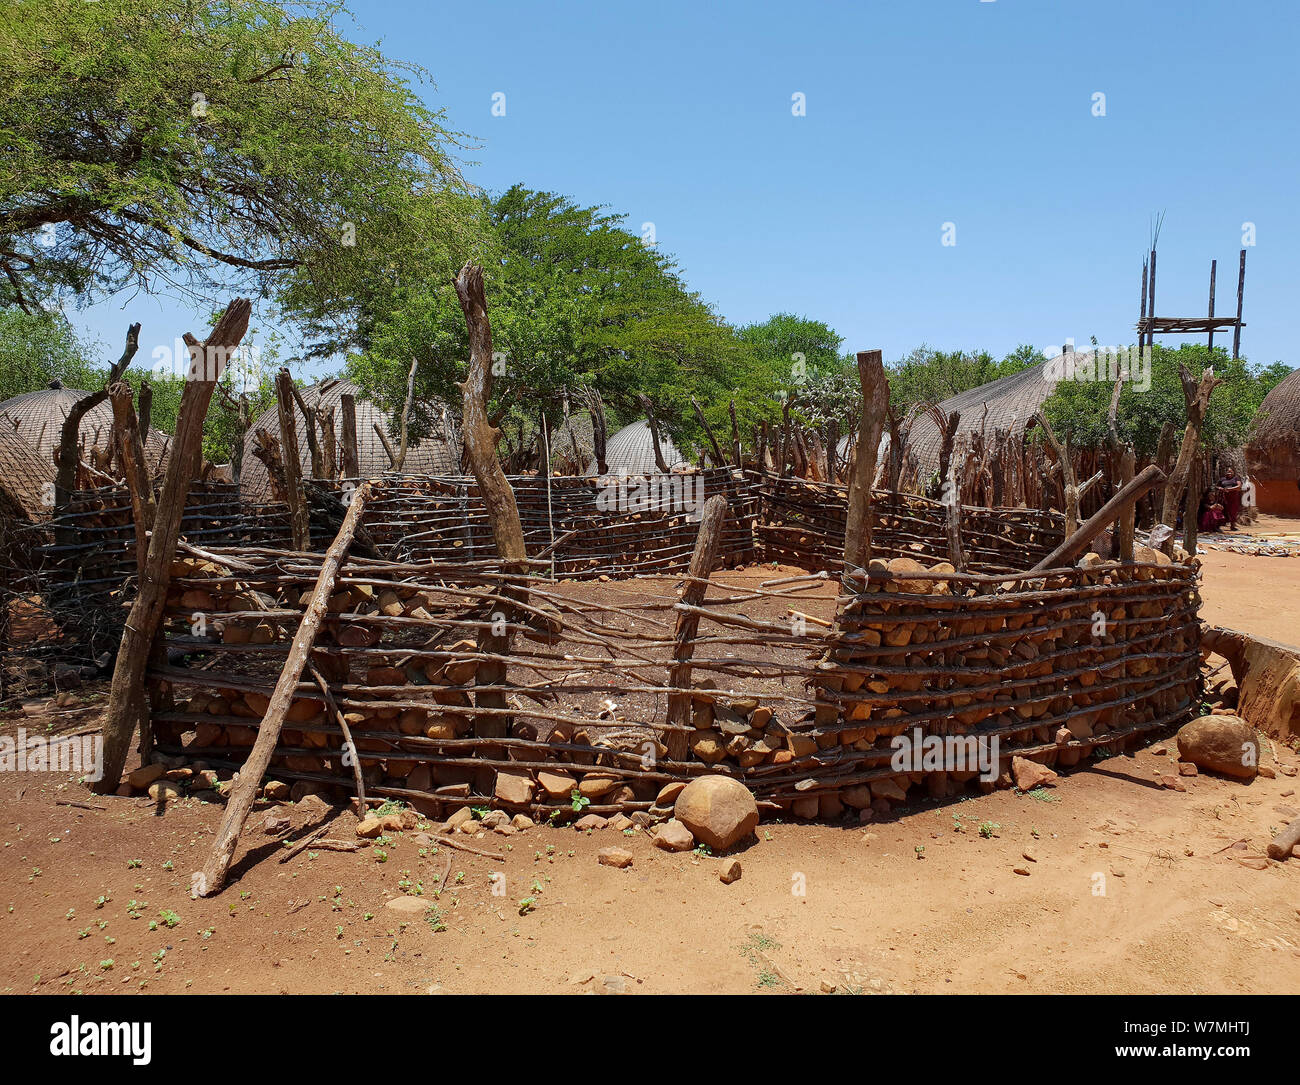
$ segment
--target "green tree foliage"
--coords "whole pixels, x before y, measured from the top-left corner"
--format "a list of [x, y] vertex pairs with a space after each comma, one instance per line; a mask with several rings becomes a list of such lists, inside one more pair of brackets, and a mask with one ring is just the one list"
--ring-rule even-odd
[[[611, 424], [642, 416], [637, 396], [646, 394], [673, 439], [693, 439], [695, 424], [689, 398], [716, 405], [745, 373], [751, 356], [716, 314], [686, 286], [674, 261], [623, 226], [626, 217], [517, 185], [482, 205], [486, 237], [481, 247], [494, 345], [501, 361], [494, 385], [494, 410], [536, 420], [541, 412], [558, 423], [566, 400], [576, 409], [580, 388], [595, 387], [611, 410]], [[469, 354], [464, 319], [447, 276], [431, 274], [394, 289], [382, 313], [365, 312], [366, 348], [349, 357], [348, 374], [394, 416], [401, 410], [411, 359], [419, 361], [412, 433], [427, 433], [439, 400], [459, 409], [460, 395], [455, 383]]]
[[[1152, 352], [1149, 389], [1141, 389], [1144, 380], [1125, 382], [1117, 410], [1117, 426], [1122, 438], [1132, 443], [1138, 455], [1154, 455], [1164, 423], [1172, 423], [1180, 436], [1186, 423], [1185, 399], [1179, 373], [1180, 364], [1197, 380], [1205, 367], [1211, 366], [1224, 382], [1214, 390], [1202, 431], [1202, 445], [1213, 452], [1233, 449], [1244, 443], [1250, 424], [1265, 394], [1287, 372], [1280, 362], [1256, 373], [1243, 357], [1234, 361], [1225, 349], [1190, 343], [1171, 348], [1156, 344]], [[1061, 380], [1043, 408], [1058, 438], [1068, 438], [1074, 447], [1103, 445], [1107, 437], [1107, 417], [1114, 384], [1103, 375], [1099, 380]]]
[[923, 344], [889, 367], [888, 375], [891, 388], [891, 403], [901, 412], [918, 403], [939, 402], [1002, 377], [1021, 371], [1045, 360], [1042, 352], [1027, 344], [1022, 344], [999, 361], [986, 351], [937, 351]]
[[27, 313], [16, 307], [0, 309], [0, 400], [6, 400], [15, 395], [44, 388], [57, 379], [69, 388], [92, 389], [102, 386], [104, 370], [93, 359], [98, 359], [103, 352], [99, 344], [89, 343], [79, 338], [65, 316], [59, 311]]
[[330, 24], [346, 14], [340, 5], [259, 0], [35, 0], [6, 3], [0, 11], [0, 134], [0, 303], [33, 309], [51, 295], [68, 289], [85, 296], [129, 287], [186, 289], [253, 288], [268, 296], [284, 288], [290, 312], [326, 335], [347, 321], [364, 298], [434, 251], [467, 249], [475, 236], [452, 151], [460, 141], [411, 91], [405, 77], [424, 78], [422, 70], [394, 65], [374, 48], [346, 41]]

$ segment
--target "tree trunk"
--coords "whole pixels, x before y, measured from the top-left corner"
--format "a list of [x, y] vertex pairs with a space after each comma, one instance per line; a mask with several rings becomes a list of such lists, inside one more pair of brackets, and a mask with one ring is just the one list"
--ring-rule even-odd
[[729, 413], [731, 424], [731, 434], [733, 463], [736, 468], [742, 468], [742, 454], [741, 443], [736, 416], [734, 398], [729, 403]]
[[[316, 435], [315, 426], [315, 415], [295, 383], [289, 378], [287, 388], [303, 417], [304, 427], [304, 436], [308, 444], [310, 464], [310, 478], [323, 478], [324, 467], [321, 448]], [[296, 453], [298, 447], [296, 439], [292, 445]], [[288, 449], [289, 445], [286, 441], [284, 448]], [[287, 375], [287, 369], [280, 370]], [[291, 408], [289, 414], [293, 416]]]
[[104, 794], [116, 790], [142, 704], [136, 692], [142, 687], [152, 642], [160, 626], [188, 488], [201, 460], [204, 419], [217, 382], [207, 362], [237, 347], [247, 330], [252, 305], [245, 299], [237, 299], [230, 304], [203, 345], [188, 337], [192, 355], [200, 351], [200, 372], [191, 374], [182, 393], [176, 432], [151, 535], [146, 567], [126, 622], [116, 660], [103, 730], [104, 772], [94, 789]]
[[416, 373], [418, 366], [418, 360], [413, 358], [408, 377], [406, 394], [401, 415], [400, 428], [399, 446], [393, 469], [399, 472], [403, 470], [409, 447], [409, 416], [414, 394], [414, 385]]
[[693, 396], [691, 402], [697, 418], [709, 443], [711, 454], [716, 466], [721, 467], [727, 467], [727, 461], [711, 428], [700, 406]]
[[660, 473], [668, 474], [670, 470], [663, 457], [658, 423], [653, 405], [646, 394], [637, 394], [640, 404], [647, 417], [647, 421], [651, 436], [653, 453], [656, 468]]
[[324, 620], [340, 566], [348, 551], [369, 495], [369, 484], [364, 482], [354, 495], [338, 534], [326, 553], [308, 605], [301, 620], [266, 710], [258, 727], [256, 739], [227, 802], [225, 814], [203, 871], [192, 875], [192, 895], [198, 898], [218, 893], [224, 886], [236, 845], [260, 788], [316, 638]]

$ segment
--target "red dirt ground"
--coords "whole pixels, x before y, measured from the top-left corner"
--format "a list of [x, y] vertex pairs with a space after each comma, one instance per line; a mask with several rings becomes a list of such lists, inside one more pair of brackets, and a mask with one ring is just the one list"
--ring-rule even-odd
[[[761, 824], [757, 841], [739, 853], [744, 876], [731, 886], [720, 884], [718, 858], [658, 851], [645, 836], [539, 827], [511, 836], [456, 837], [500, 860], [453, 851], [449, 886], [434, 903], [446, 929], [384, 906], [421, 882], [434, 885], [448, 852], [421, 854], [413, 833], [392, 834], [382, 863], [373, 845], [355, 853], [305, 852], [283, 864], [256, 811], [227, 888], [214, 899], [190, 900], [189, 873], [203, 865], [223, 808], [191, 798], [163, 811], [144, 799], [98, 798], [61, 774], [0, 774], [0, 992], [285, 992], [820, 992], [1300, 992], [1300, 860], [1251, 866], [1277, 828], [1300, 815], [1295, 752], [1273, 745], [1263, 759], [1278, 775], [1246, 785], [1205, 776], [1185, 780], [1186, 793], [1161, 789], [1154, 779], [1172, 764], [1173, 741], [1162, 738], [1134, 756], [1103, 760], [1064, 777], [1046, 801], [1006, 791], [910, 809], [867, 825]], [[1213, 553], [1204, 557], [1206, 620], [1294, 642], [1300, 638], [1300, 560]], [[85, 712], [6, 720], [0, 733], [83, 730], [96, 724], [99, 690]], [[625, 871], [596, 864], [599, 847], [625, 846], [636, 858]], [[351, 840], [354, 816], [339, 810], [331, 836]], [[727, 576], [743, 582], [780, 575], [769, 568]], [[492, 873], [504, 873], [504, 897], [491, 894]], [[289, 804], [296, 831], [303, 815]]]

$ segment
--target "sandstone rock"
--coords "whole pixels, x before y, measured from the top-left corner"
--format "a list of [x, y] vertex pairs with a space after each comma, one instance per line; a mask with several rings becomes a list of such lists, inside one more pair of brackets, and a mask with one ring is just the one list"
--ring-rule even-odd
[[1013, 756], [1011, 770], [1016, 786], [1021, 792], [1027, 792], [1039, 787], [1053, 785], [1059, 777], [1055, 772], [1046, 766], [1019, 756]]
[[1179, 775], [1186, 777], [1194, 777], [1198, 775], [1198, 770], [1195, 764], [1188, 762], [1179, 762], [1177, 766]]
[[679, 821], [674, 818], [661, 825], [653, 839], [655, 846], [668, 851], [681, 852], [691, 850], [694, 846], [694, 839], [689, 829]]
[[510, 819], [508, 814], [500, 810], [490, 810], [480, 819], [480, 823], [484, 828], [494, 829], [508, 823]]
[[291, 788], [287, 783], [277, 780], [270, 780], [263, 786], [263, 795], [268, 799], [279, 802], [286, 801], [290, 798]]
[[601, 848], [598, 854], [598, 862], [602, 865], [611, 866], [619, 869], [623, 869], [633, 864], [633, 854], [623, 849], [615, 847]]
[[358, 837], [370, 839], [378, 837], [383, 832], [383, 820], [378, 817], [371, 816], [363, 819], [358, 823], [355, 830]]
[[443, 832], [453, 832], [459, 828], [462, 823], [472, 820], [473, 815], [470, 807], [461, 807], [454, 812], [446, 821], [443, 825]]
[[719, 880], [725, 884], [731, 884], [740, 879], [742, 874], [742, 869], [739, 861], [734, 859], [724, 864], [719, 873]]
[[1260, 752], [1258, 740], [1253, 727], [1240, 717], [1231, 715], [1201, 716], [1184, 725], [1177, 734], [1176, 739], [1180, 758], [1200, 767], [1242, 779], [1253, 779], [1257, 773]]
[[686, 785], [684, 781], [674, 781], [661, 788], [656, 797], [655, 805], [666, 806], [672, 805]]
[[620, 832], [633, 828], [634, 824], [629, 816], [620, 813], [608, 819], [607, 827], [615, 831]]
[[161, 764], [142, 765], [130, 773], [127, 778], [127, 782], [134, 788], [138, 790], [144, 790], [166, 773], [166, 767]]
[[695, 837], [716, 851], [724, 851], [751, 834], [759, 823], [759, 814], [755, 799], [743, 784], [729, 777], [710, 775], [693, 779], [677, 797], [674, 807], [676, 817]]
[[606, 818], [597, 814], [588, 814], [576, 820], [573, 824], [574, 829], [580, 831], [586, 831], [605, 828], [608, 823]]
[[511, 825], [517, 830], [523, 830], [534, 827], [535, 823], [529, 816], [522, 814], [515, 814], [511, 821]]
[[569, 799], [573, 791], [577, 786], [576, 780], [570, 775], [543, 770], [538, 773], [537, 782], [548, 799], [555, 800]]
[[511, 805], [524, 805], [532, 801], [534, 784], [531, 778], [525, 775], [503, 771], [498, 771], [495, 786], [495, 795], [498, 800]]
[[280, 815], [272, 814], [268, 814], [265, 818], [263, 824], [263, 832], [267, 835], [277, 836], [289, 831], [291, 827], [291, 822], [289, 818]]
[[148, 794], [151, 799], [158, 802], [168, 803], [178, 800], [182, 795], [180, 788], [175, 782], [163, 779], [159, 779], [148, 787]]

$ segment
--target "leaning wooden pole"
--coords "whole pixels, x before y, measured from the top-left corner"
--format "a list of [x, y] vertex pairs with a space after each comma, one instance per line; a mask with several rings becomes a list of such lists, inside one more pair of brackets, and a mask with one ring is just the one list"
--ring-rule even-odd
[[856, 569], [865, 569], [871, 554], [872, 517], [871, 508], [871, 488], [876, 472], [879, 445], [885, 428], [889, 402], [889, 385], [883, 369], [882, 350], [858, 351], [857, 361], [863, 401], [856, 442], [856, 451], [850, 466], [844, 556], [844, 574], [850, 574]]
[[203, 345], [187, 336], [193, 360], [181, 398], [175, 435], [149, 543], [146, 567], [140, 578], [139, 590], [127, 617], [115, 665], [103, 730], [103, 776], [93, 787], [103, 794], [117, 789], [135, 725], [141, 724], [139, 689], [143, 686], [153, 640], [160, 626], [170, 579], [170, 572], [190, 483], [199, 471], [205, 416], [224, 362], [246, 333], [252, 309], [248, 299], [237, 299], [230, 304]]
[[[496, 452], [500, 431], [489, 421], [488, 408], [492, 385], [492, 333], [487, 311], [482, 267], [467, 262], [453, 282], [468, 326], [470, 355], [466, 378], [460, 385], [462, 393], [462, 429], [466, 453], [491, 525], [496, 549], [506, 572], [526, 573], [527, 552], [516, 498]], [[477, 643], [481, 652], [494, 657], [507, 655], [510, 644], [509, 632], [498, 636], [489, 625], [480, 630]], [[500, 686], [506, 678], [506, 665], [497, 658], [480, 662], [476, 674], [476, 686]], [[508, 732], [508, 717], [494, 711], [475, 720], [476, 735], [501, 738]], [[477, 707], [502, 710], [508, 705], [504, 694], [495, 688], [476, 692]], [[505, 591], [506, 596], [526, 602], [519, 589]]]
[[270, 763], [287, 714], [292, 704], [313, 646], [324, 620], [340, 567], [350, 547], [370, 493], [369, 483], [363, 483], [355, 493], [336, 537], [326, 553], [308, 605], [300, 622], [268, 706], [258, 727], [257, 737], [228, 800], [224, 816], [205, 867], [191, 876], [191, 895], [201, 898], [219, 892], [225, 883], [236, 846]]
[[1089, 543], [1144, 495], [1165, 481], [1165, 476], [1155, 464], [1147, 467], [1129, 483], [1118, 491], [1092, 516], [1054, 550], [1030, 570], [1035, 573], [1070, 565], [1085, 552]]
[[[726, 497], [720, 494], [709, 497], [705, 504], [681, 599], [683, 607], [699, 608], [703, 605], [709, 578], [716, 563], [727, 507]], [[674, 690], [688, 689], [691, 678], [691, 662], [699, 619], [698, 610], [679, 609], [676, 618], [673, 658], [668, 684]], [[668, 728], [666, 742], [669, 760], [676, 762], [685, 761], [687, 753], [687, 729], [691, 727], [692, 709], [690, 693], [676, 692], [669, 694], [667, 710]]]
[[692, 396], [691, 402], [695, 414], [709, 443], [711, 454], [717, 467], [727, 467], [727, 461], [722, 451], [718, 441], [704, 414], [702, 409], [696, 399]]
[[[288, 502], [292, 545], [295, 551], [305, 552], [310, 550], [310, 517], [303, 487], [295, 411], [295, 390], [289, 370], [281, 368], [275, 379], [287, 500]], [[312, 425], [309, 414], [307, 424]]]

